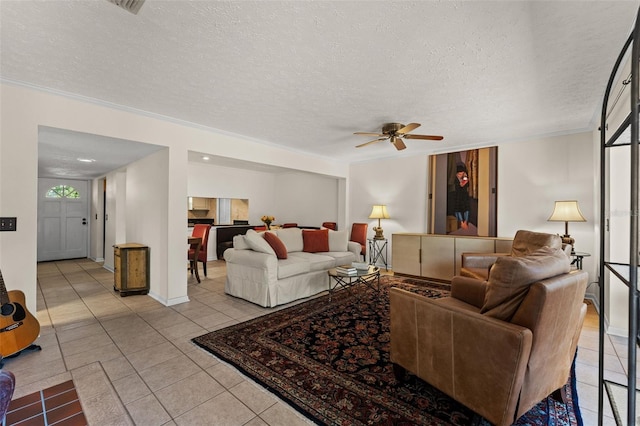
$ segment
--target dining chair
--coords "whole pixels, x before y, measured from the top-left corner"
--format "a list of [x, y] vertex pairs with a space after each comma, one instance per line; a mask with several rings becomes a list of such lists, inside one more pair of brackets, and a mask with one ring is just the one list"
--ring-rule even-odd
[[207, 272], [206, 266], [207, 262], [207, 254], [208, 238], [211, 225], [205, 224], [196, 224], [193, 229], [192, 233], [192, 237], [197, 237], [202, 238], [202, 242], [198, 257], [197, 259], [193, 259], [195, 250], [195, 248], [189, 248], [188, 254], [188, 258], [190, 262], [191, 272], [193, 275], [194, 269], [198, 267], [197, 263], [202, 261], [203, 267], [203, 271], [206, 278]]
[[282, 228], [293, 228], [298, 226], [298, 224], [296, 223], [284, 223], [282, 226]]
[[322, 225], [322, 227], [330, 229], [336, 231], [337, 229], [337, 223], [335, 222], [323, 222]]
[[350, 241], [358, 242], [361, 246], [361, 254], [366, 261], [366, 249], [367, 237], [368, 223], [353, 223], [351, 231]]

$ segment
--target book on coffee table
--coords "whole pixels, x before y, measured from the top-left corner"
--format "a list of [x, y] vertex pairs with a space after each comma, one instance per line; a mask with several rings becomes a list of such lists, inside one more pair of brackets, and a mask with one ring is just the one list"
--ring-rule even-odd
[[358, 270], [354, 267], [350, 265], [341, 265], [336, 267], [336, 272], [341, 274], [352, 275], [356, 275]]
[[365, 262], [352, 262], [351, 267], [355, 268], [358, 270], [368, 270], [369, 266], [369, 264]]

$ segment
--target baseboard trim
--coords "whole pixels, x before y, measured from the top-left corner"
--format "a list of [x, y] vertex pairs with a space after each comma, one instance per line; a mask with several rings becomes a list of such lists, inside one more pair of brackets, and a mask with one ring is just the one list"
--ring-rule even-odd
[[599, 308], [600, 308], [598, 300], [595, 295], [587, 293], [586, 292], [584, 299], [589, 301], [592, 303], [598, 314], [599, 315], [600, 315]]
[[185, 296], [169, 299], [168, 299], [161, 297], [156, 293], [152, 291], [149, 291], [148, 295], [160, 303], [166, 306], [171, 306], [183, 303], [189, 302], [191, 300], [187, 297], [189, 296]]

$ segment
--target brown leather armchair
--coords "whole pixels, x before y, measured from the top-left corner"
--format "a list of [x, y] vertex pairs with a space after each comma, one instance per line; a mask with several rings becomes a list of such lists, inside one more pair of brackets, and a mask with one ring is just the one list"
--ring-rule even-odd
[[[486, 306], [490, 291], [495, 291], [491, 280], [510, 278], [518, 285], [523, 273], [510, 270], [508, 265], [524, 261], [517, 258], [505, 259], [492, 268], [489, 281], [481, 281], [466, 277], [453, 277], [450, 297], [433, 299], [396, 288], [390, 290], [391, 328], [391, 358], [398, 377], [408, 370], [493, 423], [499, 425], [509, 425], [549, 395], [560, 396], [562, 387], [568, 380], [586, 310], [583, 300], [589, 275], [583, 271], [566, 272], [556, 275], [557, 270], [548, 272], [555, 276], [536, 280], [530, 285], [520, 286], [521, 303], [508, 305], [512, 311], [499, 313], [509, 319], [500, 319], [493, 315], [496, 311]], [[533, 277], [538, 278], [546, 266], [538, 262]], [[568, 257], [563, 268], [569, 271]]]
[[512, 249], [510, 253], [462, 253], [460, 275], [477, 279], [486, 280], [489, 275], [489, 270], [498, 258], [504, 256], [523, 256], [531, 253], [544, 246], [548, 246], [553, 248], [562, 247], [568, 256], [571, 251], [571, 246], [564, 247], [560, 236], [552, 234], [534, 232], [523, 230], [518, 230], [513, 240]]

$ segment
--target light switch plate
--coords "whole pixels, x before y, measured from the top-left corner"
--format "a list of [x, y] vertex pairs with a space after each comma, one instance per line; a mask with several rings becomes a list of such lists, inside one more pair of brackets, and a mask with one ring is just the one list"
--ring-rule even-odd
[[17, 223], [17, 218], [15, 217], [0, 217], [0, 231], [16, 231]]

